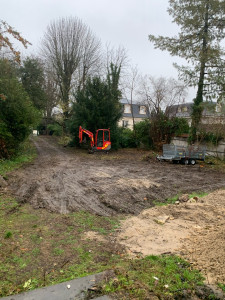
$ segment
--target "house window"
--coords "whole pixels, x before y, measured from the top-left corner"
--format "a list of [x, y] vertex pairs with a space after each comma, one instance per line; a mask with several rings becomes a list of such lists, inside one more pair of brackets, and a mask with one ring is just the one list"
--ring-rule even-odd
[[181, 113], [181, 107], [178, 107], [178, 113]]
[[139, 109], [139, 114], [146, 114], [146, 107], [144, 106], [140, 106]]
[[125, 128], [127, 128], [129, 123], [128, 120], [123, 120], [122, 122], [122, 126]]
[[187, 112], [187, 107], [185, 105], [182, 110], [183, 112]]
[[124, 113], [131, 113], [131, 108], [130, 104], [125, 104], [124, 107]]

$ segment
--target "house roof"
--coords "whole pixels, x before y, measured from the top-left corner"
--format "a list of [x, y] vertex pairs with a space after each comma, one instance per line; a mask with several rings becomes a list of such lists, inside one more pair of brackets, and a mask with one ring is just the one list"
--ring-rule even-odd
[[[131, 100], [130, 100], [126, 98], [121, 98], [120, 101], [121, 104], [131, 104]], [[132, 100], [133, 105], [134, 104], [141, 105], [145, 105], [145, 104], [135, 100]]]
[[129, 104], [129, 100], [125, 98], [121, 98], [123, 99], [120, 99], [120, 103], [123, 104]]
[[[188, 103], [184, 103], [175, 105], [168, 106], [166, 109], [166, 114], [170, 115], [171, 116], [184, 117], [188, 117], [190, 116], [192, 112], [192, 108], [193, 104], [192, 102]], [[182, 109], [183, 108], [186, 107], [187, 109], [188, 110], [184, 111]], [[181, 112], [178, 111], [178, 110], [180, 107], [181, 109]]]
[[[134, 103], [136, 104], [132, 104], [133, 113], [133, 117], [136, 118], [148, 118], [149, 116], [148, 110], [146, 105], [144, 104], [140, 104]], [[146, 114], [141, 114], [139, 113], [140, 107], [141, 106], [145, 106], [146, 108]], [[129, 100], [127, 99], [121, 99], [120, 101], [123, 105], [127, 104], [131, 105]], [[123, 111], [123, 117], [131, 117], [132, 119], [132, 113], [124, 113]]]
[[[194, 103], [192, 102], [188, 102], [190, 103], [184, 103], [170, 106], [166, 108], [166, 113], [170, 115], [170, 116], [183, 117], [190, 117], [190, 116], [192, 112], [192, 107]], [[205, 116], [215, 114], [215, 112], [214, 110], [216, 105], [216, 102], [212, 102], [206, 103], [208, 102], [203, 102], [204, 106], [205, 104], [202, 115]], [[183, 109], [186, 108], [186, 110]], [[178, 109], [180, 108], [181, 110]], [[213, 107], [214, 109], [212, 109]]]

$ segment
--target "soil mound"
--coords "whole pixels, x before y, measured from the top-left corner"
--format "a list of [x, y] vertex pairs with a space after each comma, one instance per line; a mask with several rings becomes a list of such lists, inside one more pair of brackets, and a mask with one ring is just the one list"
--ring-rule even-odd
[[225, 283], [225, 218], [225, 190], [220, 190], [212, 193], [207, 196], [188, 202], [160, 207], [155, 207], [144, 211], [136, 217], [129, 218], [123, 222], [121, 231], [118, 237], [118, 241], [126, 247], [131, 255], [135, 255], [140, 254], [145, 255], [171, 253], [180, 255], [189, 260], [195, 268], [199, 269], [206, 277], [207, 281], [211, 284], [217, 282]]

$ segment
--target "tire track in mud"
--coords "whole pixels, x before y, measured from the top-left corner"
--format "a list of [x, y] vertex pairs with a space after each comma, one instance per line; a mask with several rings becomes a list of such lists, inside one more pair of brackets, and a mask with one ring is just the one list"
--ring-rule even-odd
[[82, 179], [85, 175], [85, 168], [79, 165], [79, 157], [72, 156], [44, 139], [47, 137], [40, 137], [38, 141], [34, 141], [38, 154], [38, 158], [32, 165], [27, 167], [22, 173], [18, 172], [13, 176], [17, 178], [12, 182], [11, 186], [15, 185], [12, 189], [20, 202], [30, 202], [35, 208], [45, 208], [51, 211], [59, 212], [64, 214], [72, 211], [83, 210], [87, 210], [93, 213], [104, 215], [109, 215], [113, 212], [98, 201], [98, 197], [93, 192], [90, 196], [87, 203], [86, 198], [87, 188], [81, 183]]
[[146, 208], [152, 207], [155, 201], [162, 201], [181, 192], [208, 191], [221, 187], [225, 187], [225, 174], [206, 170], [201, 170], [196, 166], [186, 166], [163, 163], [141, 161], [140, 156], [137, 151], [132, 153], [129, 158], [125, 156], [118, 159], [110, 159], [114, 155], [96, 157], [96, 155], [87, 155], [75, 150], [60, 148], [51, 137], [40, 136], [34, 139], [34, 143], [37, 148], [38, 156], [34, 162], [22, 169], [13, 172], [9, 181], [11, 189], [19, 201], [24, 202], [28, 202], [36, 208], [45, 208], [51, 211], [59, 212], [64, 214], [72, 211], [85, 210], [95, 214], [107, 216], [119, 213], [136, 214]]

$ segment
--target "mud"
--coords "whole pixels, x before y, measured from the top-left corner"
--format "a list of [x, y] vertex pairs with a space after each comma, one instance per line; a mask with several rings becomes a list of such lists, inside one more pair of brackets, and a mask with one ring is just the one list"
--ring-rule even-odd
[[34, 143], [38, 152], [38, 157], [33, 163], [15, 172], [10, 176], [9, 183], [10, 188], [20, 202], [29, 202], [34, 208], [45, 208], [51, 211], [66, 213], [79, 210], [85, 210], [98, 215], [108, 216], [120, 213], [131, 214], [137, 215], [144, 209], [154, 206], [154, 201], [163, 201], [167, 198], [175, 195], [179, 193], [190, 193], [196, 191], [211, 191], [221, 187], [225, 187], [225, 173], [221, 173], [210, 170], [206, 168], [200, 168], [200, 165], [191, 166], [179, 165], [175, 165], [165, 162], [161, 163], [156, 161], [155, 159], [143, 160], [149, 153], [147, 152], [132, 150], [127, 150], [105, 154], [96, 153], [93, 155], [87, 154], [85, 150], [78, 150], [60, 147], [52, 137], [39, 136], [34, 138]]

